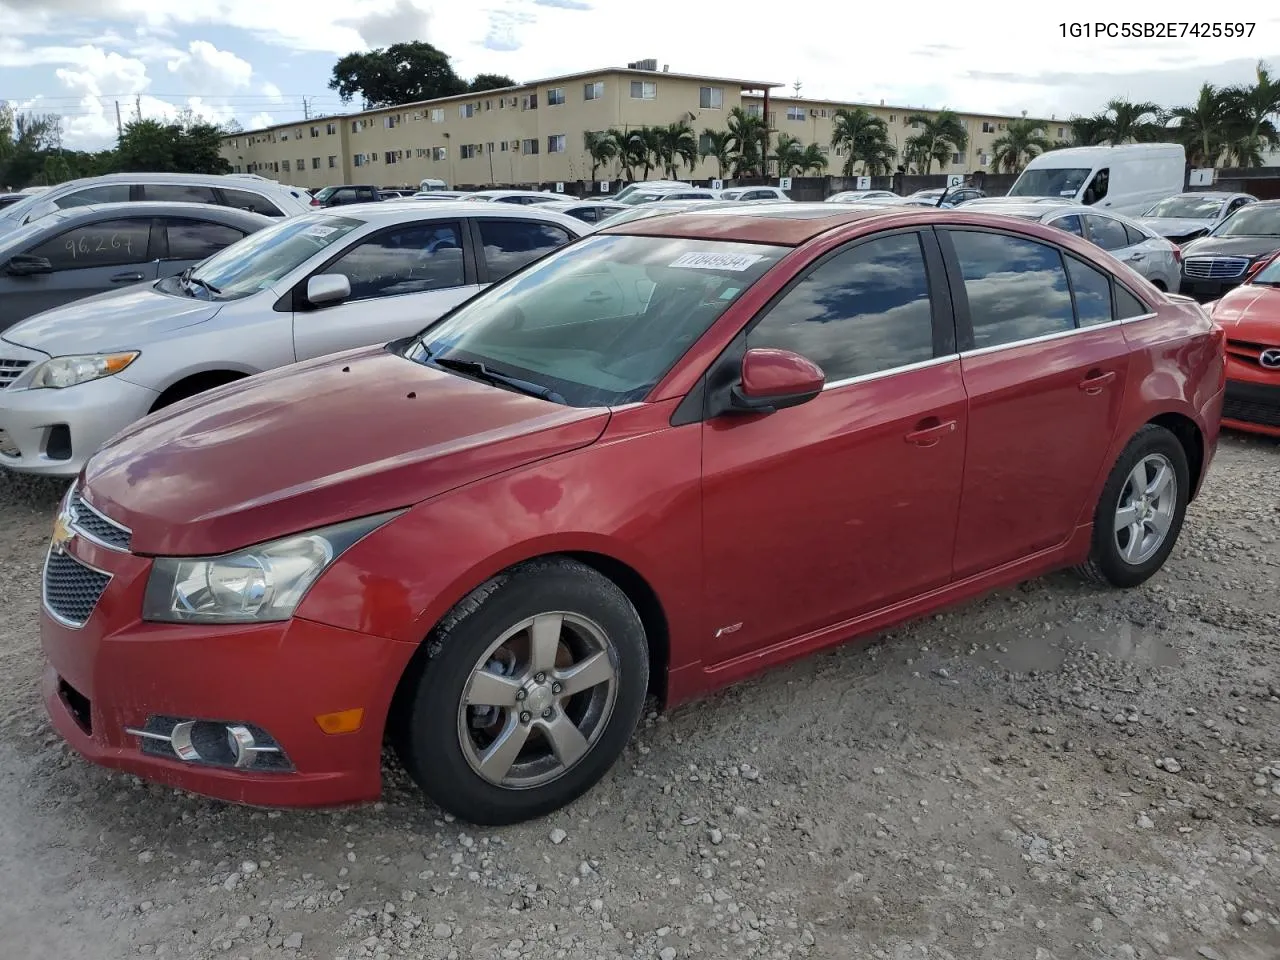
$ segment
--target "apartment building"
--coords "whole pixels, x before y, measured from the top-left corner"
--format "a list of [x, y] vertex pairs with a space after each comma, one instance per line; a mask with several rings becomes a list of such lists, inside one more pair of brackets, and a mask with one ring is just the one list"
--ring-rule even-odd
[[[291, 123], [226, 136], [221, 151], [236, 172], [256, 173], [302, 187], [361, 182], [384, 186], [415, 185], [425, 178], [443, 179], [448, 185], [521, 184], [617, 179], [620, 172], [616, 164], [593, 171], [585, 134], [612, 128], [625, 130], [685, 121], [699, 134], [706, 129], [725, 130], [729, 113], [736, 107], [761, 115], [768, 113], [775, 131], [829, 147], [834, 110], [859, 104], [773, 96], [780, 83], [673, 73], [649, 59], [618, 68], [581, 72], [501, 89]], [[972, 134], [969, 150], [940, 173], [983, 169], [989, 161], [990, 145], [1010, 118], [961, 114]], [[879, 105], [867, 108], [884, 118], [899, 149], [911, 132], [908, 115], [927, 112]], [[718, 174], [713, 160], [700, 160], [692, 170], [681, 168], [681, 177], [706, 180]], [[844, 161], [833, 154], [830, 171], [838, 174]]]

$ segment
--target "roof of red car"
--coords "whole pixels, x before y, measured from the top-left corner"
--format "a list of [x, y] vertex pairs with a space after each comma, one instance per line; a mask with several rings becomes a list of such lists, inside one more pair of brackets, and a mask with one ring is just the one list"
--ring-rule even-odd
[[869, 204], [855, 207], [822, 202], [778, 202], [706, 209], [696, 208], [636, 220], [601, 229], [601, 233], [716, 239], [728, 242], [750, 242], [789, 246], [797, 246], [832, 229], [861, 220], [894, 218], [907, 221], [927, 218], [940, 212], [933, 208], [894, 206], [876, 207]]

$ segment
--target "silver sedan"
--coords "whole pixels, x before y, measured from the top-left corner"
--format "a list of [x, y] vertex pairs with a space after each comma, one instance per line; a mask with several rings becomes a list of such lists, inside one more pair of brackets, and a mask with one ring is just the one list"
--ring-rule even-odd
[[996, 203], [986, 199], [971, 200], [963, 205], [963, 211], [1001, 214], [1039, 222], [1062, 229], [1088, 240], [1128, 265], [1162, 291], [1178, 293], [1181, 277], [1181, 252], [1175, 244], [1146, 227], [1123, 215], [1099, 211], [1094, 207], [1071, 204], [1018, 203], [1006, 198], [996, 198]]

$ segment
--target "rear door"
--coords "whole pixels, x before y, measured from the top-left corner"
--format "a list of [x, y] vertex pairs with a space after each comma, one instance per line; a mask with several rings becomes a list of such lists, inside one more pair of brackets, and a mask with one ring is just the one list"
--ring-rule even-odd
[[185, 218], [159, 217], [156, 222], [164, 236], [159, 251], [158, 276], [162, 278], [178, 274], [244, 237], [245, 231], [221, 223]]
[[152, 251], [152, 218], [117, 218], [81, 225], [61, 232], [23, 252], [29, 255], [46, 258], [52, 266], [52, 272], [26, 276], [3, 275], [0, 281], [0, 314], [6, 326], [45, 310], [105, 291], [158, 278], [156, 256]]
[[939, 229], [956, 310], [964, 382], [969, 398], [969, 427], [954, 567], [959, 580], [1061, 545], [1073, 534], [1087, 494], [1101, 469], [1119, 422], [1130, 356], [1120, 324], [1113, 318], [1109, 276], [1051, 244], [990, 228]]
[[314, 309], [305, 301], [306, 278], [293, 292], [295, 353], [299, 361], [359, 346], [383, 343], [414, 333], [478, 291], [474, 256], [467, 246], [465, 220], [424, 220], [392, 226], [362, 238], [311, 274], [343, 274], [351, 284], [351, 296], [344, 302]]

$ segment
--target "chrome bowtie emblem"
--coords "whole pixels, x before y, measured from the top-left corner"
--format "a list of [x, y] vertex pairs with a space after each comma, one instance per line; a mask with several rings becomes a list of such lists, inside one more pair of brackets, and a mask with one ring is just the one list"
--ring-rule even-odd
[[63, 553], [67, 544], [75, 537], [74, 524], [76, 520], [76, 513], [72, 507], [68, 507], [60, 512], [55, 521], [51, 542], [51, 550], [56, 553]]
[[1260, 355], [1259, 361], [1262, 366], [1269, 369], [1280, 369], [1280, 349], [1274, 348], [1263, 351]]

